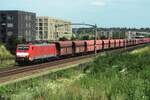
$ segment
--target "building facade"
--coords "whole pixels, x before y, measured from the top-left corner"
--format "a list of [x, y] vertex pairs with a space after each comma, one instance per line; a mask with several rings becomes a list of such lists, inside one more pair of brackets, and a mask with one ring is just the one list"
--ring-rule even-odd
[[13, 10], [5, 10], [7, 11], [2, 10], [1, 12], [0, 10], [0, 41], [5, 42], [9, 41], [11, 37], [12, 38], [16, 38], [14, 39], [18, 38], [20, 40], [28, 41], [35, 40], [36, 26], [36, 14], [34, 13], [21, 11]]
[[48, 17], [37, 17], [36, 20], [36, 35], [37, 33], [36, 38], [36, 40], [53, 40], [51, 41], [60, 40], [58, 39], [62, 36], [61, 35], [65, 33], [72, 34], [72, 31], [71, 22], [58, 19], [56, 19]]

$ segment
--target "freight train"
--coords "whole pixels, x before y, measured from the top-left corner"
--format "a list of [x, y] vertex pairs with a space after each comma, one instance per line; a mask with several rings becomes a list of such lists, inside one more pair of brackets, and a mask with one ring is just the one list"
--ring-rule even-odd
[[47, 60], [49, 59], [64, 58], [70, 56], [68, 57], [83, 55], [91, 53], [95, 53], [94, 52], [96, 48], [97, 52], [98, 52], [111, 49], [121, 48], [138, 45], [141, 44], [150, 43], [150, 38], [144, 38], [140, 39], [133, 39], [129, 40], [123, 39], [118, 39], [96, 40], [96, 42], [93, 40], [88, 40], [70, 41], [60, 41], [51, 43], [37, 44], [27, 43], [29, 44], [20, 44], [17, 46], [16, 53], [16, 60], [19, 64], [31, 62], [35, 62]]

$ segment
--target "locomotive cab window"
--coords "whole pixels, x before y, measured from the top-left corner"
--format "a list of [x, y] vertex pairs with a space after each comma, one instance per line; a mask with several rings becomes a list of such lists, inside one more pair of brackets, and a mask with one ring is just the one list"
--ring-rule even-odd
[[19, 49], [17, 50], [26, 50], [24, 51], [29, 50], [29, 47], [25, 46], [21, 46], [17, 48]]

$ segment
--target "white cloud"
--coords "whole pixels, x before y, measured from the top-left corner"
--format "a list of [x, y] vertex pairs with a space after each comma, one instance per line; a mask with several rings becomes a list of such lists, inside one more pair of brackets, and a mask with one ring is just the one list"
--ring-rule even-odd
[[106, 4], [107, 3], [103, 0], [93, 0], [95, 1], [91, 2], [91, 5], [98, 6], [105, 6]]

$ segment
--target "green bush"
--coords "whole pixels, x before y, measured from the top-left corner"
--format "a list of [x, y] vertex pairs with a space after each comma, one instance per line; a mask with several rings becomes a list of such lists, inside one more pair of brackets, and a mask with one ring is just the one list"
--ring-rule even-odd
[[15, 58], [6, 48], [3, 44], [0, 44], [0, 68], [5, 67], [10, 67], [10, 64], [12, 67], [15, 63]]

